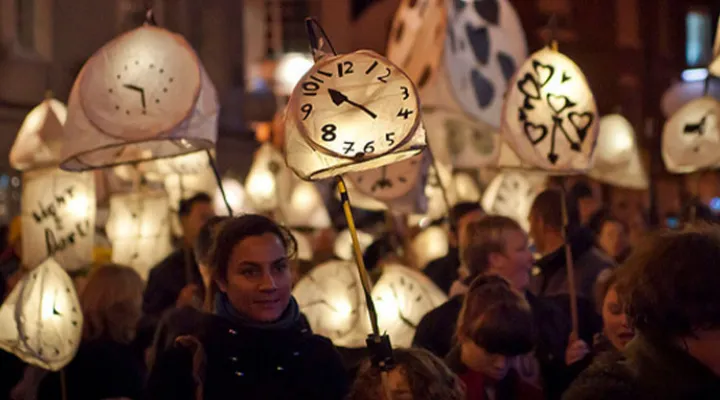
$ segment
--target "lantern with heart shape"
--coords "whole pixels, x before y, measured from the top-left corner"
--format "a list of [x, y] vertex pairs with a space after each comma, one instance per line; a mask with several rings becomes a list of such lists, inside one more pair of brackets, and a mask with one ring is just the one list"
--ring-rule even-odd
[[53, 371], [59, 370], [69, 363], [76, 354], [82, 335], [83, 315], [72, 279], [53, 258], [47, 258], [44, 262], [28, 273], [24, 277], [13, 289], [0, 308], [0, 348], [12, 353], [28, 364]]
[[286, 201], [290, 196], [291, 174], [287, 168], [282, 154], [269, 143], [263, 143], [255, 154], [254, 160], [249, 173], [246, 178], [245, 185], [245, 190], [255, 209], [261, 211], [271, 211], [277, 209], [282, 201]]
[[83, 170], [173, 156], [211, 148], [216, 143], [218, 107], [215, 89], [193, 49], [181, 36], [157, 27], [146, 25], [115, 38], [95, 53], [82, 68], [71, 90], [65, 131], [71, 139], [64, 143], [62, 168], [68, 170]]
[[601, 182], [624, 188], [643, 190], [648, 189], [648, 180], [641, 160], [632, 125], [622, 115], [615, 114], [602, 117], [600, 121], [600, 131], [595, 152], [593, 165], [587, 175]]
[[110, 200], [110, 210], [106, 230], [113, 247], [112, 258], [115, 263], [131, 266], [138, 272], [143, 279], [147, 279], [149, 271], [155, 264], [172, 252], [170, 232], [170, 227], [168, 223], [169, 207], [167, 195], [162, 191], [113, 195]]
[[667, 170], [673, 173], [691, 173], [706, 168], [717, 166], [720, 161], [720, 102], [714, 98], [706, 96], [692, 101], [680, 108], [665, 124], [662, 136], [662, 154]]
[[409, 158], [420, 153], [425, 146], [425, 135], [420, 116], [420, 104], [415, 85], [403, 71], [385, 58], [371, 51], [361, 50], [350, 54], [322, 57], [296, 86], [288, 104], [285, 129], [286, 157], [288, 166], [301, 178], [307, 180], [316, 180], [353, 172], [376, 168]]
[[493, 179], [483, 195], [481, 203], [485, 211], [490, 215], [501, 215], [511, 218], [520, 224], [525, 231], [529, 231], [529, 226], [528, 217], [532, 203], [539, 192], [538, 185], [525, 174], [518, 172], [505, 172], [500, 174]]
[[388, 59], [394, 62], [404, 70], [421, 91], [428, 84], [437, 72], [441, 59], [447, 24], [447, 9], [443, 0], [402, 0], [394, 16], [387, 46], [387, 53]]
[[504, 105], [501, 132], [522, 161], [542, 170], [558, 173], [587, 170], [590, 166], [598, 132], [598, 120], [596, 103], [585, 77], [579, 67], [566, 56], [551, 48], [545, 48], [532, 55], [521, 67], [513, 80]]

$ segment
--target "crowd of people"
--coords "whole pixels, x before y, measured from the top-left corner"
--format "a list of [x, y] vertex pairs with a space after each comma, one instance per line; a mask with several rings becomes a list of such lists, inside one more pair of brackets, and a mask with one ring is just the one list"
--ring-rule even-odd
[[[412, 348], [394, 348], [391, 365], [380, 364], [368, 348], [351, 349], [335, 346], [329, 339], [315, 334], [293, 297], [292, 288], [303, 268], [296, 267], [297, 244], [290, 231], [267, 216], [249, 214], [233, 217], [215, 217], [210, 197], [202, 193], [181, 202], [179, 210], [184, 236], [177, 249], [151, 270], [146, 284], [131, 267], [109, 264], [94, 267], [78, 292], [85, 319], [82, 342], [74, 359], [59, 373], [25, 365], [9, 353], [0, 352], [0, 399], [319, 399], [384, 400], [635, 399], [720, 399], [720, 289], [720, 229], [708, 224], [688, 224], [680, 229], [651, 229], [645, 224], [631, 224], [596, 204], [581, 184], [568, 192], [548, 188], [535, 198], [529, 214], [529, 234], [515, 219], [486, 215], [478, 203], [459, 203], [450, 210], [447, 220], [450, 248], [446, 256], [428, 263], [423, 272], [450, 297], [448, 301], [425, 315], [417, 327]], [[384, 261], [397, 258], [397, 242], [386, 234], [366, 251], [368, 269], [382, 268]], [[3, 262], [19, 264], [11, 225]], [[573, 282], [569, 282], [566, 247], [571, 251]], [[13, 277], [2, 285], [6, 295], [18, 279]], [[577, 322], [570, 318], [576, 296]]]

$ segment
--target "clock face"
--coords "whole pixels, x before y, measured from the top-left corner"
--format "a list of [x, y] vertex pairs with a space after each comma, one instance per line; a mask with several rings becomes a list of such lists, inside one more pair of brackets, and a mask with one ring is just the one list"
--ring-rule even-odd
[[428, 174], [427, 167], [428, 163], [424, 161], [424, 153], [405, 160], [373, 169], [354, 173], [349, 173], [348, 177], [356, 188], [364, 194], [380, 201], [390, 201], [401, 197], [408, 193], [412, 189], [421, 181], [427, 181], [422, 176]]
[[516, 221], [527, 231], [529, 230], [528, 215], [533, 201], [537, 193], [532, 183], [522, 174], [515, 172], [508, 172], [499, 175], [494, 178], [483, 195], [482, 204], [483, 208], [491, 215], [500, 215], [510, 217]]
[[400, 145], [407, 136], [412, 133], [419, 123], [419, 102], [414, 85], [404, 72], [384, 58], [370, 51], [359, 51], [351, 54], [326, 58], [317, 63], [298, 84], [293, 94], [293, 107], [298, 123], [304, 130], [313, 143], [337, 156], [348, 158], [380, 156]]
[[88, 62], [83, 69], [80, 85], [80, 97], [83, 109], [89, 120], [105, 133], [111, 136], [125, 140], [136, 140], [152, 138], [177, 126], [191, 114], [198, 96], [201, 81], [199, 64], [196, 55], [182, 38], [160, 28], [144, 27], [127, 33], [111, 42], [97, 52]]
[[662, 142], [662, 152], [665, 163], [671, 172], [691, 172], [699, 169], [716, 166], [720, 162], [718, 148], [720, 144], [720, 102], [713, 98], [705, 96], [692, 101], [686, 104], [675, 113], [666, 123], [663, 131]]

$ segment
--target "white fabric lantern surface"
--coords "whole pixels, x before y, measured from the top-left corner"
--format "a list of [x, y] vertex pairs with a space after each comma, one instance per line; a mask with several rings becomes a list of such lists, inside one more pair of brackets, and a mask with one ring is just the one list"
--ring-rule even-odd
[[361, 322], [369, 318], [366, 311], [364, 295], [359, 275], [353, 263], [346, 261], [329, 261], [316, 267], [312, 270], [298, 282], [293, 290], [293, 295], [297, 301], [301, 311], [306, 317], [314, 333], [327, 337], [332, 340], [335, 345], [349, 347], [364, 347], [364, 340], [368, 333], [359, 329], [365, 325]]
[[710, 97], [702, 97], [685, 104], [665, 124], [662, 136], [662, 156], [668, 171], [675, 173], [691, 173], [698, 170], [715, 166], [720, 162], [720, 102]]
[[53, 258], [48, 258], [44, 262], [28, 273], [13, 289], [0, 308], [0, 348], [12, 353], [28, 364], [53, 371], [59, 370], [69, 363], [76, 354], [82, 335], [83, 315], [72, 279]]
[[[349, 230], [345, 229], [339, 233], [336, 237], [333, 249], [334, 249], [334, 255], [343, 260], [349, 261], [354, 259], [354, 252], [351, 235]], [[356, 230], [362, 253], [374, 242], [374, 237], [370, 234], [359, 230]]]
[[32, 269], [51, 256], [67, 270], [77, 270], [92, 264], [92, 252], [95, 234], [94, 230], [96, 213], [94, 176], [92, 172], [72, 173], [55, 168], [50, 168], [24, 172], [21, 204], [23, 263]]
[[[249, 203], [242, 184], [235, 179], [229, 178], [224, 178], [222, 181], [223, 188], [228, 202], [234, 213], [253, 212], [253, 210]], [[217, 188], [215, 193], [213, 206], [216, 214], [227, 216], [228, 214], [227, 208], [219, 188]]]
[[51, 98], [45, 100], [33, 109], [26, 117], [21, 126], [9, 155], [10, 165], [14, 168], [22, 171], [32, 169], [49, 167], [58, 165], [61, 161], [61, 151], [63, 135], [63, 128], [67, 115], [67, 110], [64, 104], [57, 100]]
[[81, 170], [173, 156], [214, 147], [217, 136], [218, 105], [215, 89], [193, 49], [181, 36], [160, 28], [147, 25], [125, 33], [106, 44], [89, 59], [80, 72], [71, 90], [68, 108], [68, 118], [64, 129], [70, 139], [64, 141], [62, 169]]
[[297, 258], [302, 261], [312, 261], [314, 254], [310, 237], [307, 233], [300, 232], [296, 230], [291, 230], [291, 234], [292, 234], [296, 241], [297, 247]]
[[131, 266], [140, 274], [143, 279], [147, 279], [149, 271], [152, 267], [172, 252], [173, 248], [171, 243], [170, 226], [168, 222], [169, 210], [168, 197], [163, 191], [125, 194], [114, 195], [110, 199], [110, 212], [106, 228], [107, 234], [112, 244], [112, 258], [115, 263]]
[[413, 238], [412, 245], [413, 252], [416, 258], [417, 265], [423, 270], [429, 262], [443, 257], [447, 254], [449, 249], [448, 234], [446, 230], [439, 226], [429, 226]]
[[441, 58], [447, 25], [447, 10], [443, 0], [402, 0], [394, 16], [387, 46], [387, 55], [389, 59], [404, 70], [417, 86], [421, 90], [437, 72]]
[[529, 231], [529, 223], [528, 219], [531, 206], [538, 192], [537, 185], [523, 173], [517, 172], [504, 172], [495, 177], [485, 191], [482, 198], [481, 204], [486, 213], [490, 215], [501, 215], [511, 218], [521, 225], [525, 231]]
[[647, 189], [649, 185], [648, 179], [641, 160], [638, 146], [636, 142], [634, 130], [630, 122], [621, 115], [614, 114], [600, 118], [600, 131], [595, 152], [593, 166], [587, 174], [592, 178], [605, 183], [620, 187], [641, 190]]
[[510, 80], [518, 67], [527, 57], [527, 47], [524, 31], [519, 17], [509, 0], [468, 1], [447, 1], [449, 9], [448, 17], [449, 21], [444, 56], [446, 72], [454, 97], [463, 110], [477, 119], [499, 128], [504, 95], [511, 86]]
[[504, 105], [501, 131], [511, 148], [516, 151], [520, 159], [534, 167], [554, 173], [584, 172], [590, 167], [598, 131], [598, 116], [596, 104], [591, 90], [583, 73], [575, 63], [564, 55], [549, 48], [544, 48], [531, 56], [521, 67], [513, 79]]
[[421, 119], [419, 98], [414, 84], [402, 70], [383, 57], [371, 51], [362, 50], [350, 54], [322, 57], [297, 85], [290, 99], [287, 109], [285, 129], [286, 158], [288, 166], [301, 178], [307, 180], [323, 179], [348, 172], [367, 170], [403, 160], [418, 154], [425, 146], [425, 134]]
[[282, 202], [281, 207], [286, 226], [301, 227], [320, 229], [327, 228], [331, 226], [330, 216], [320, 193], [313, 182], [300, 181], [295, 183], [290, 196], [289, 202]]
[[251, 201], [254, 209], [261, 211], [272, 211], [279, 207], [281, 202], [290, 198], [291, 174], [289, 169], [287, 168], [282, 154], [269, 143], [263, 143], [255, 154], [253, 163], [245, 181], [245, 193]]
[[500, 136], [494, 128], [482, 122], [474, 120], [459, 112], [455, 112], [436, 107], [424, 108], [423, 119], [427, 128], [428, 143], [433, 153], [437, 158], [439, 153], [446, 153], [452, 165], [456, 168], [477, 168], [483, 166], [495, 164], [499, 155], [500, 145]]
[[713, 60], [708, 67], [709, 73], [715, 76], [720, 77], [720, 18], [719, 16], [717, 27], [713, 49]]
[[454, 174], [453, 181], [457, 198], [457, 202], [479, 202], [481, 198], [481, 190], [476, 179], [468, 173], [461, 172]]

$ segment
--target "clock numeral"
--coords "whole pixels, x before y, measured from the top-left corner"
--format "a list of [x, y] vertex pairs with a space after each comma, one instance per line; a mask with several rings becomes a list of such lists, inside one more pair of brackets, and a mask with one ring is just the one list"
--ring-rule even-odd
[[321, 137], [324, 141], [330, 142], [335, 140], [337, 136], [336, 131], [337, 127], [333, 124], [325, 124], [321, 129], [323, 133]]
[[403, 96], [403, 100], [405, 100], [409, 98], [409, 89], [407, 87], [403, 86], [401, 88]]
[[313, 110], [313, 106], [312, 105], [308, 103], [309, 104], [305, 104], [301, 107], [301, 111], [305, 113], [305, 116], [303, 117], [303, 121], [307, 119], [312, 111]]
[[378, 65], [378, 61], [373, 61], [373, 62], [369, 68], [367, 69], [365, 73], [366, 75], [371, 73], [377, 66]]
[[402, 107], [396, 116], [398, 117], [402, 117], [407, 120], [411, 114], [415, 113], [414, 112], [413, 110], [406, 109], [402, 109]]
[[374, 145], [374, 141], [370, 141], [366, 143], [363, 149], [364, 153], [369, 154], [369, 153], [373, 153], [375, 150]]
[[303, 95], [308, 96], [316, 96], [317, 92], [320, 88], [319, 84], [315, 82], [310, 81], [302, 83], [302, 87], [304, 91]]
[[388, 78], [389, 78], [391, 74], [391, 69], [387, 67], [386, 66], [386, 71], [385, 75], [384, 75], [377, 77], [378, 80], [384, 83], [388, 83], [387, 77]]
[[310, 78], [311, 79], [319, 83], [324, 83], [324, 80], [313, 75], [311, 75]]
[[344, 154], [348, 154], [353, 150], [355, 142], [347, 141], [345, 141], [344, 144], [349, 146], [347, 148], [343, 148], [344, 152]]
[[389, 141], [389, 146], [393, 146], [395, 143], [394, 137], [395, 133], [393, 132], [389, 132], [391, 133], [386, 133], [385, 138], [388, 143]]
[[332, 73], [326, 72], [322, 70], [318, 70], [317, 72], [322, 75], [327, 77], [331, 77], [333, 76]]
[[338, 76], [343, 78], [344, 74], [349, 74], [354, 73], [353, 69], [353, 63], [349, 61], [344, 61], [346, 62], [340, 62], [337, 64]]

